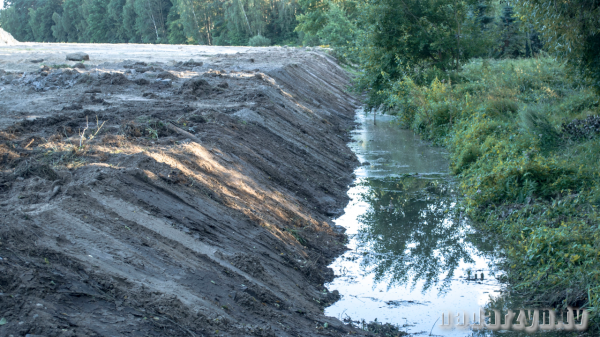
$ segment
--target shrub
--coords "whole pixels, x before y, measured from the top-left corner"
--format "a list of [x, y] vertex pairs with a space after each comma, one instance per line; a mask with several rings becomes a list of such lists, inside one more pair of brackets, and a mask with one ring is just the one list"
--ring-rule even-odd
[[456, 174], [460, 173], [465, 169], [471, 164], [477, 161], [477, 160], [480, 155], [480, 151], [479, 147], [474, 144], [469, 144], [462, 150], [452, 168], [452, 171]]
[[487, 105], [486, 112], [492, 117], [503, 117], [509, 114], [517, 113], [519, 107], [518, 103], [513, 100], [502, 98], [498, 99], [490, 100]]
[[254, 47], [269, 46], [271, 45], [271, 40], [259, 34], [249, 39], [248, 44], [249, 45]]
[[550, 122], [546, 116], [535, 108], [528, 108], [521, 112], [520, 116], [522, 124], [526, 130], [535, 136], [539, 137], [539, 143], [541, 148], [545, 150], [551, 149], [557, 145], [560, 139], [560, 136], [555, 127]]

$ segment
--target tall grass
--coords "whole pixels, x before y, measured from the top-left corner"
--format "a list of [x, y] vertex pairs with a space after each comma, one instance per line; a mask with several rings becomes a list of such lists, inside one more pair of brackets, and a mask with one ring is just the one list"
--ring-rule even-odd
[[521, 60], [474, 60], [445, 80], [435, 79], [427, 86], [419, 86], [407, 77], [395, 83], [387, 93], [388, 109], [400, 117], [402, 123], [428, 139], [447, 146], [451, 153], [451, 168], [461, 179], [461, 190], [465, 197], [463, 206], [479, 228], [496, 233], [503, 248], [504, 265], [513, 294], [522, 294], [530, 302], [547, 305], [583, 305], [591, 310], [596, 321], [600, 321], [600, 220], [598, 209], [600, 202], [600, 137], [597, 133], [575, 139], [564, 132], [561, 125], [599, 113], [598, 98], [586, 83], [557, 62], [548, 58]]

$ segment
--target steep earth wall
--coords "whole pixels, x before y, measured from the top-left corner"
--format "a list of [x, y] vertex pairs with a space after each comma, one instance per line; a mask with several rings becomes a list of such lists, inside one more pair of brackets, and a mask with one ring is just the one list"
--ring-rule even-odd
[[[346, 190], [358, 161], [346, 145], [357, 102], [344, 91], [350, 80], [334, 60], [320, 52], [272, 48], [243, 50], [234, 54], [204, 54], [192, 61], [180, 57], [170, 53], [171, 60], [109, 59], [98, 50], [91, 62], [54, 65], [49, 61], [33, 65], [28, 61], [36, 51], [0, 50], [0, 64], [10, 71], [0, 71], [0, 313], [8, 322], [0, 327], [0, 335], [91, 336], [276, 336], [347, 335], [352, 329], [322, 314], [322, 307], [338, 298], [322, 286], [333, 275], [326, 265], [344, 249], [345, 236], [330, 221], [347, 203]], [[44, 52], [67, 45], [33, 45]], [[111, 45], [97, 46], [110, 53]]]

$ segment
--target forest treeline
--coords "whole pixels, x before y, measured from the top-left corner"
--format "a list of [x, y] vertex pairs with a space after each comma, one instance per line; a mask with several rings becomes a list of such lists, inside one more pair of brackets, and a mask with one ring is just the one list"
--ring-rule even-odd
[[[335, 47], [359, 46], [358, 39], [370, 19], [362, 13], [366, 8], [373, 9], [381, 5], [371, 1], [289, 0], [6, 0], [4, 10], [0, 11], [0, 25], [20, 41], [53, 42], [134, 43], [155, 43], [221, 45], [329, 45]], [[519, 24], [512, 24], [515, 20], [513, 7], [481, 2], [468, 5], [460, 15], [474, 15], [473, 25], [466, 28], [473, 30], [480, 29], [492, 33], [503, 32], [499, 35], [480, 33], [488, 38], [486, 44], [478, 46], [480, 52], [489, 47], [491, 39], [505, 35], [504, 47], [500, 47], [500, 54], [514, 56], [529, 55], [537, 51], [541, 46], [535, 32], [523, 32]], [[445, 1], [438, 1], [434, 6], [443, 5]], [[464, 41], [463, 49], [468, 46]]]
[[5, 4], [5, 9], [0, 12], [0, 21], [2, 28], [10, 33], [19, 41], [56, 42], [131, 43], [158, 43], [181, 44], [223, 45], [247, 45], [251, 37], [260, 36], [256, 41], [261, 44], [298, 44], [298, 33], [294, 31], [299, 7], [295, 0], [117, 0], [7, 0]]

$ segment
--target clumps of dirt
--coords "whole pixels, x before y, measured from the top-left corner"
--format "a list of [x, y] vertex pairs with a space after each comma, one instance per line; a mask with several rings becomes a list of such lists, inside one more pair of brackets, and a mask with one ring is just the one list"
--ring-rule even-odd
[[150, 99], [156, 99], [160, 97], [156, 94], [152, 92], [146, 92], [142, 94], [142, 98], [143, 97]]
[[195, 60], [191, 59], [189, 61], [185, 61], [185, 62], [182, 61], [176, 62], [174, 66], [176, 67], [180, 67], [191, 68], [203, 66], [203, 62], [196, 62]]
[[247, 273], [251, 275], [262, 279], [266, 276], [266, 272], [259, 259], [255, 256], [250, 255], [241, 253], [237, 253], [228, 259], [234, 266]]
[[19, 85], [28, 85], [39, 91], [49, 90], [61, 88], [66, 89], [70, 88], [80, 81], [81, 74], [78, 71], [66, 68], [56, 69], [52, 69], [46, 66], [40, 68], [38, 72], [27, 73], [19, 79]]
[[122, 135], [106, 134], [108, 135], [104, 135], [101, 139], [101, 143], [104, 145], [114, 147], [120, 147], [124, 145], [126, 141], [125, 137]]
[[123, 65], [123, 68], [128, 69], [130, 69], [137, 73], [156, 72], [162, 72], [165, 70], [162, 68], [158, 67], [150, 65], [149, 65], [145, 62], [136, 62], [134, 63], [127, 63]]
[[181, 170], [176, 169], [172, 169], [167, 172], [160, 172], [158, 175], [162, 180], [169, 184], [179, 184], [183, 185], [188, 184], [190, 180]]
[[123, 134], [127, 137], [136, 138], [144, 136], [153, 139], [158, 139], [162, 137], [167, 137], [175, 133], [169, 128], [167, 124], [161, 121], [157, 120], [150, 120], [145, 123], [131, 121], [127, 123], [122, 126], [122, 130]]
[[150, 81], [144, 78], [138, 78], [140, 79], [135, 79], [134, 82], [135, 83], [140, 86], [145, 86], [150, 84]]
[[193, 115], [187, 118], [187, 120], [188, 120], [195, 123], [206, 123], [207, 121], [207, 120], [204, 116], [198, 115]]
[[195, 77], [185, 81], [181, 87], [177, 92], [177, 94], [182, 95], [193, 98], [199, 98], [203, 97], [208, 96], [216, 90], [205, 80], [199, 77]]
[[563, 133], [567, 134], [569, 138], [576, 139], [590, 139], [595, 137], [600, 134], [600, 116], [596, 115], [591, 115], [583, 119], [576, 119], [568, 123], [563, 123], [562, 127]]
[[73, 104], [66, 105], [61, 109], [63, 110], [79, 110], [83, 109], [83, 106], [79, 103], [71, 103]]
[[122, 85], [130, 83], [130, 80], [123, 74], [119, 72], [113, 72], [111, 73], [103, 73], [99, 78], [99, 80], [100, 84], [117, 85]]
[[32, 163], [29, 161], [24, 161], [16, 168], [14, 173], [16, 177], [29, 178], [35, 176], [51, 181], [57, 180], [60, 176], [47, 164]]
[[157, 78], [161, 79], [165, 79], [169, 80], [174, 81], [178, 79], [178, 77], [172, 73], [168, 71], [164, 71], [157, 74]]

